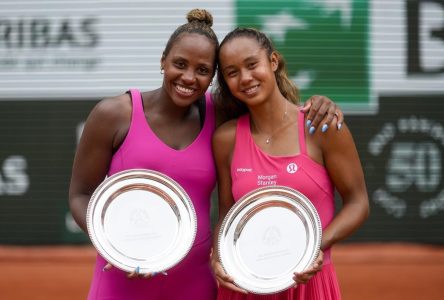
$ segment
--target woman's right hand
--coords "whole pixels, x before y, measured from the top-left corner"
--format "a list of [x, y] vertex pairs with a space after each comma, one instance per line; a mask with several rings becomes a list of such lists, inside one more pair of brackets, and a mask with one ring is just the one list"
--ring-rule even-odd
[[217, 260], [212, 259], [212, 267], [217, 281], [219, 285], [237, 292], [245, 294], [249, 294], [246, 290], [242, 289], [235, 285], [234, 280], [234, 279], [227, 274], [224, 270], [221, 264], [218, 260]]

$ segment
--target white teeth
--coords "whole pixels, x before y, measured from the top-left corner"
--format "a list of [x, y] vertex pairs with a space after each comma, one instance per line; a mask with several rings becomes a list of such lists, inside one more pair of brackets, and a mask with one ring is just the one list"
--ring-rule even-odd
[[180, 93], [190, 95], [194, 93], [194, 90], [192, 89], [186, 88], [182, 86], [176, 85], [176, 88]]
[[258, 86], [254, 86], [254, 87], [249, 88], [244, 91], [245, 93], [249, 95], [250, 94], [252, 94], [257, 90]]

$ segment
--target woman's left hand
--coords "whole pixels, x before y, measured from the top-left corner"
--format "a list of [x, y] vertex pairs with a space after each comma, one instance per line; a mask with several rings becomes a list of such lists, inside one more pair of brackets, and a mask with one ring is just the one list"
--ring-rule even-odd
[[304, 271], [300, 273], [294, 273], [295, 275], [292, 279], [296, 282], [296, 286], [299, 284], [304, 284], [308, 282], [312, 277], [322, 269], [323, 263], [323, 253], [324, 252], [320, 251], [318, 257], [310, 267]]
[[[127, 273], [127, 277], [128, 279], [141, 278], [149, 279], [159, 273], [152, 272], [154, 273], [141, 273], [139, 272], [139, 268], [137, 267], [134, 271], [130, 272]], [[108, 263], [103, 267], [102, 271], [105, 272], [106, 272], [112, 269], [113, 267], [114, 266], [110, 263]], [[161, 272], [161, 274], [167, 275], [167, 273], [165, 272]]]
[[330, 127], [335, 117], [337, 118], [336, 126], [338, 130], [340, 129], [344, 120], [344, 116], [342, 111], [337, 104], [332, 101], [332, 100], [325, 96], [314, 95], [309, 98], [304, 104], [302, 111], [307, 113], [307, 122], [306, 126], [310, 128], [310, 133], [312, 133], [319, 128], [324, 132]]

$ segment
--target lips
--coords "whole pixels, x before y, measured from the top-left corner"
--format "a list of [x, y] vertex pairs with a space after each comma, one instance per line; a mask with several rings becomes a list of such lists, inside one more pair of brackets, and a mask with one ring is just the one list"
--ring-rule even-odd
[[175, 87], [176, 92], [181, 95], [187, 97], [191, 96], [195, 93], [196, 89], [191, 88], [176, 84]]
[[248, 96], [254, 95], [257, 91], [259, 87], [259, 85], [254, 85], [256, 86], [253, 86], [243, 90], [244, 93]]

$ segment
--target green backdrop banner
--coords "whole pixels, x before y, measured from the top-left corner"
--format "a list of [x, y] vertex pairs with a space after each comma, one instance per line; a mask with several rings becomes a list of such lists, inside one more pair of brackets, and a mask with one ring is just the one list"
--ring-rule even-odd
[[368, 32], [369, 13], [367, 1], [340, 1], [335, 4], [328, 1], [306, 1], [302, 0], [282, 1], [274, 1], [262, 0], [258, 1], [238, 0], [236, 4], [237, 13], [236, 18], [238, 26], [258, 28], [269, 35], [277, 48], [285, 58], [289, 74], [300, 88], [303, 98], [317, 94], [323, 94], [339, 100], [345, 109], [363, 111], [374, 110], [374, 100], [370, 92]]

